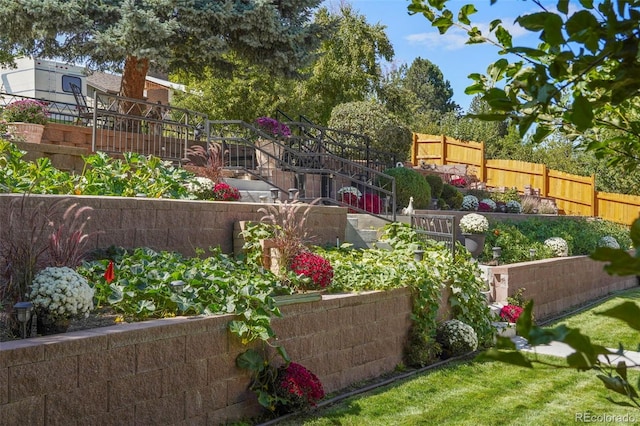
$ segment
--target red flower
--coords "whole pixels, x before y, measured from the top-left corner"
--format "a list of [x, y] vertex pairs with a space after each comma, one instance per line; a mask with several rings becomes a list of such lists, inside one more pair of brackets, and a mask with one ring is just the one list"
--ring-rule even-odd
[[106, 281], [110, 284], [115, 278], [114, 267], [114, 261], [110, 260], [107, 268], [104, 274], [104, 277]]
[[214, 185], [213, 193], [215, 200], [222, 201], [238, 201], [241, 197], [238, 189], [224, 182], [220, 182]]
[[325, 396], [322, 384], [316, 375], [301, 365], [291, 361], [286, 367], [281, 367], [278, 372], [277, 385], [277, 394], [288, 400], [288, 405], [299, 408], [309, 405], [313, 406]]
[[296, 274], [308, 277], [313, 281], [312, 289], [319, 289], [326, 288], [331, 283], [334, 274], [333, 269], [329, 262], [319, 255], [309, 252], [302, 252], [294, 257], [291, 262], [291, 268]]
[[378, 214], [382, 211], [382, 202], [378, 196], [379, 195], [369, 193], [365, 193], [360, 201], [360, 208], [366, 211], [371, 213]]
[[519, 317], [523, 313], [523, 308], [519, 306], [513, 305], [506, 305], [502, 307], [500, 313], [500, 317], [505, 321], [512, 323], [516, 323]]

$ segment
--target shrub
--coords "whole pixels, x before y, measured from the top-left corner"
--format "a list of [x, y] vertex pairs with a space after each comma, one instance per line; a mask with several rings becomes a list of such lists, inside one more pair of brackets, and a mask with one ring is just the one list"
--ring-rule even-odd
[[241, 196], [238, 189], [224, 182], [216, 183], [213, 189], [213, 196], [215, 200], [220, 201], [235, 201], [240, 200]]
[[43, 125], [47, 123], [49, 113], [47, 104], [33, 99], [25, 99], [21, 100], [15, 101], [6, 106], [3, 112], [4, 119], [8, 122], [23, 122]]
[[359, 207], [364, 210], [371, 213], [377, 214], [381, 213], [382, 209], [383, 209], [382, 205], [382, 201], [378, 195], [370, 193], [365, 193], [359, 201]]
[[608, 236], [604, 236], [599, 240], [598, 245], [600, 247], [606, 247], [615, 249], [619, 249], [620, 247], [619, 243], [618, 242], [614, 237], [607, 235]]
[[478, 198], [473, 195], [466, 195], [463, 197], [462, 204], [460, 208], [460, 209], [464, 211], [477, 211], [478, 209], [479, 203]]
[[567, 241], [560, 237], [553, 237], [544, 241], [544, 244], [551, 249], [552, 249], [556, 257], [564, 257], [568, 256], [569, 252]]
[[326, 259], [319, 255], [309, 252], [302, 252], [293, 257], [290, 267], [292, 271], [309, 279], [310, 283], [304, 286], [304, 289], [316, 290], [323, 289], [329, 286], [333, 278], [334, 272], [332, 266]]
[[458, 320], [453, 319], [442, 323], [437, 327], [436, 339], [443, 349], [443, 355], [450, 357], [461, 355], [471, 352], [477, 349], [478, 345], [478, 339], [473, 327]]
[[506, 203], [506, 207], [507, 213], [521, 213], [522, 209], [521, 204], [517, 201], [511, 200], [513, 201], [509, 201]]
[[478, 206], [478, 210], [481, 211], [487, 212], [491, 212], [495, 211], [497, 207], [496, 203], [492, 200], [488, 198], [485, 198], [480, 201]]
[[278, 368], [277, 375], [275, 381], [275, 394], [279, 398], [279, 402], [282, 406], [276, 411], [283, 412], [287, 412], [303, 410], [316, 405], [318, 401], [322, 400], [325, 396], [323, 386], [321, 382], [316, 375], [298, 363], [290, 362], [288, 365]]
[[486, 232], [488, 229], [489, 225], [488, 221], [485, 216], [475, 213], [471, 213], [463, 216], [460, 220], [459, 225], [462, 232], [465, 233], [480, 234]]
[[[415, 198], [413, 205], [415, 209], [424, 209], [429, 207], [431, 198], [431, 190], [428, 183], [420, 173], [412, 169], [403, 167], [395, 167], [397, 168], [387, 169], [384, 173], [394, 177], [396, 181], [396, 202], [398, 206], [407, 206], [411, 197]], [[385, 182], [381, 182], [384, 186]]]
[[463, 201], [463, 195], [455, 186], [445, 183], [443, 186], [441, 197], [444, 201], [449, 209], [457, 210], [460, 209]]
[[504, 321], [511, 323], [516, 323], [519, 317], [523, 313], [523, 308], [519, 306], [509, 304], [503, 306], [500, 311], [500, 318]]
[[48, 267], [37, 273], [31, 284], [28, 297], [38, 315], [52, 319], [67, 319], [77, 317], [87, 316], [93, 307], [94, 289], [90, 286], [85, 278], [69, 267]]
[[[379, 103], [367, 101], [356, 101], [336, 105], [331, 112], [331, 116], [328, 122], [327, 127], [344, 131], [359, 135], [366, 135], [370, 140], [370, 148], [377, 152], [377, 159], [388, 164], [394, 164], [398, 161], [404, 161], [409, 153], [412, 142], [412, 132], [403, 124], [385, 107]], [[365, 141], [361, 138], [354, 139], [352, 143], [346, 134], [341, 139], [354, 146], [362, 146]]]
[[501, 202], [506, 204], [509, 201], [520, 201], [521, 198], [518, 192], [517, 188], [510, 188], [502, 192], [491, 192], [490, 198], [497, 202]]
[[431, 189], [431, 197], [437, 199], [441, 197], [443, 191], [444, 183], [441, 177], [437, 175], [426, 175], [425, 177]]

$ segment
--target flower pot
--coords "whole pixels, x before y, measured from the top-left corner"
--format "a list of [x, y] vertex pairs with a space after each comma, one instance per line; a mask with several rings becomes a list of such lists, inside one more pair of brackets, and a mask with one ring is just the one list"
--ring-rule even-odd
[[38, 124], [18, 122], [12, 122], [7, 124], [8, 130], [11, 135], [15, 138], [31, 143], [39, 143], [41, 142], [45, 127], [44, 125]]
[[58, 334], [67, 332], [70, 323], [70, 319], [53, 319], [47, 316], [42, 315], [38, 315], [36, 322], [36, 329], [38, 335], [47, 335]]
[[485, 234], [477, 234], [463, 233], [464, 241], [465, 248], [469, 251], [475, 260], [482, 252], [484, 247], [485, 239], [486, 238]]

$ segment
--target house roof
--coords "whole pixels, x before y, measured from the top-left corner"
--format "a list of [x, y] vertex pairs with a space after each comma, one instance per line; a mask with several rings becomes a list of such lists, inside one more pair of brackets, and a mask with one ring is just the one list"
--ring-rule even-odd
[[[87, 84], [105, 93], [118, 94], [120, 91], [122, 77], [119, 75], [96, 71], [87, 77]], [[155, 77], [147, 76], [146, 80], [162, 86], [176, 90], [185, 91], [186, 89], [184, 85], [175, 83]]]
[[87, 76], [87, 85], [91, 86], [100, 91], [105, 93], [118, 94], [120, 91], [121, 81], [122, 79], [120, 75], [116, 75], [103, 72], [96, 71], [91, 74]]

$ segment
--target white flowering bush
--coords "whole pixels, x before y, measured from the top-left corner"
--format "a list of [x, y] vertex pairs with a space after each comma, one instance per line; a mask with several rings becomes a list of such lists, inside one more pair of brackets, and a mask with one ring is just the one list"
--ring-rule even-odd
[[443, 353], [447, 356], [455, 356], [462, 355], [477, 349], [478, 345], [478, 339], [475, 330], [469, 325], [455, 319], [441, 323], [438, 327], [436, 333], [436, 339], [443, 349]]
[[188, 192], [194, 196], [199, 199], [211, 199], [213, 196], [213, 192], [215, 184], [210, 178], [196, 176], [188, 181], [184, 184]]
[[472, 195], [467, 195], [463, 197], [462, 205], [461, 206], [461, 210], [468, 211], [477, 211], [479, 205], [479, 201], [477, 197]]
[[94, 289], [90, 286], [85, 278], [69, 267], [48, 267], [37, 273], [30, 286], [29, 300], [33, 303], [38, 315], [44, 315], [54, 320], [61, 319], [68, 319], [74, 317], [87, 317], [93, 306]]
[[521, 213], [522, 211], [522, 206], [520, 202], [513, 200], [511, 200], [506, 203], [506, 209], [507, 213]]
[[465, 233], [479, 234], [487, 231], [489, 227], [489, 223], [485, 216], [475, 213], [471, 213], [463, 216], [460, 220], [459, 225], [462, 232]]
[[598, 247], [606, 247], [614, 249], [620, 249], [620, 246], [617, 240], [612, 236], [606, 235], [608, 236], [604, 236], [599, 240], [598, 245]]
[[568, 256], [568, 243], [563, 238], [559, 237], [553, 237], [544, 241], [544, 245], [550, 248], [554, 253], [556, 257], [564, 257]]

